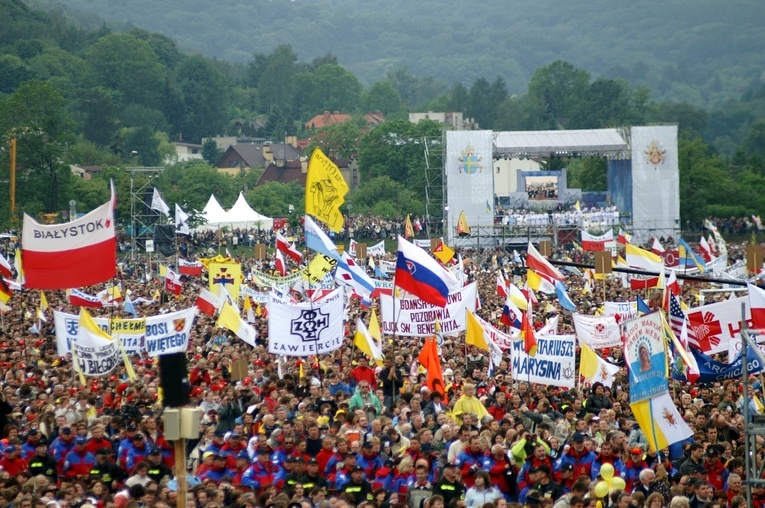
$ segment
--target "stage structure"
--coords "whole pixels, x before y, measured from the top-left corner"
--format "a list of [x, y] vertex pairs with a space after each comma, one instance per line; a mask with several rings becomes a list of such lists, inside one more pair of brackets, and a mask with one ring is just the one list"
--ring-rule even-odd
[[[451, 245], [488, 247], [508, 243], [508, 235], [505, 226], [494, 224], [495, 210], [494, 174], [492, 161], [499, 158], [548, 160], [593, 157], [601, 157], [607, 160], [608, 201], [616, 206], [632, 225], [631, 231], [635, 242], [644, 242], [653, 236], [678, 238], [680, 230], [677, 125], [664, 125], [611, 129], [501, 132], [481, 131], [447, 131], [446, 138], [444, 220], [447, 243]], [[558, 203], [568, 208], [582, 196], [579, 189], [568, 189], [563, 170], [543, 197], [551, 197], [544, 203], [553, 209]], [[555, 178], [550, 171], [531, 172], [518, 170], [518, 191], [509, 197], [514, 208], [524, 208], [529, 206], [526, 182], [529, 177]], [[463, 210], [471, 228], [471, 236], [458, 238], [456, 232], [459, 215]], [[548, 236], [557, 235], [552, 224]]]

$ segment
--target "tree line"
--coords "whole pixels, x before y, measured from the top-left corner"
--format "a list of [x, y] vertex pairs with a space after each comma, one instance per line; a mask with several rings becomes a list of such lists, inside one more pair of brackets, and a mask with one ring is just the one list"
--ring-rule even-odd
[[[750, 89], [718, 110], [707, 111], [686, 103], [656, 102], [647, 86], [634, 86], [622, 79], [597, 77], [562, 60], [536, 69], [524, 94], [510, 94], [502, 76], [476, 78], [469, 87], [458, 81], [448, 88], [433, 77], [416, 75], [403, 68], [392, 69], [380, 80], [366, 87], [331, 54], [303, 63], [290, 45], [280, 45], [270, 53], [255, 53], [248, 62], [235, 63], [182, 53], [171, 38], [138, 29], [116, 34], [104, 26], [97, 30], [83, 29], [55, 16], [29, 8], [19, 0], [0, 0], [0, 7], [8, 15], [9, 29], [0, 32], [0, 133], [6, 148], [10, 139], [18, 139], [19, 182], [17, 200], [20, 209], [33, 214], [61, 212], [73, 198], [86, 210], [106, 199], [105, 177], [116, 177], [126, 197], [130, 178], [120, 168], [132, 165], [156, 166], [175, 153], [171, 141], [199, 142], [203, 137], [221, 135], [266, 137], [280, 142], [286, 134], [312, 138], [311, 147], [320, 146], [339, 157], [358, 159], [363, 186], [347, 200], [354, 211], [389, 215], [424, 212], [426, 162], [421, 141], [440, 139], [442, 127], [433, 122], [409, 123], [406, 119], [409, 111], [462, 111], [486, 130], [580, 129], [677, 122], [681, 131], [681, 212], [684, 222], [697, 222], [706, 215], [739, 215], [759, 212], [765, 206], [763, 168], [765, 161], [765, 87]], [[220, 152], [205, 146], [206, 163], [171, 164], [157, 182], [169, 201], [201, 210], [212, 190], [229, 207], [242, 190], [254, 206], [267, 215], [285, 216], [288, 203], [301, 203], [301, 190], [294, 185], [269, 184], [255, 189], [259, 171], [248, 171], [232, 177], [220, 174], [212, 166]], [[595, 159], [560, 161], [569, 167], [570, 185], [598, 191], [605, 188], [605, 168]], [[353, 114], [354, 121], [314, 131], [303, 123], [326, 110]], [[107, 169], [90, 181], [72, 178], [68, 164], [101, 166]], [[381, 111], [388, 121], [377, 127], [365, 126], [363, 114], [370, 111]], [[11, 223], [6, 186], [0, 186], [2, 218]], [[7, 175], [6, 161], [0, 168]]]

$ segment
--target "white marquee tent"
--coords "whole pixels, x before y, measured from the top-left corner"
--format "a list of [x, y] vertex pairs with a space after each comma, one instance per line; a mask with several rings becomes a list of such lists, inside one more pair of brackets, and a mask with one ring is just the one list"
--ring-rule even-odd
[[197, 230], [206, 230], [215, 229], [219, 227], [229, 227], [233, 229], [248, 229], [252, 228], [269, 229], [273, 229], [273, 219], [265, 216], [252, 209], [245, 200], [243, 193], [241, 192], [235, 204], [227, 213], [212, 194], [201, 214], [205, 219], [206, 222], [198, 227]]

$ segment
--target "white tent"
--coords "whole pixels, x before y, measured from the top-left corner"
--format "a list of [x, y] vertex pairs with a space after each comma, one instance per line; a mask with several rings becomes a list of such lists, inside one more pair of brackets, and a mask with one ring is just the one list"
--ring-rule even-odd
[[252, 209], [247, 202], [241, 191], [235, 205], [226, 213], [225, 225], [229, 225], [233, 228], [247, 229], [251, 228], [268, 229], [273, 229], [273, 219], [265, 216]]
[[227, 217], [226, 212], [218, 202], [214, 195], [211, 195], [201, 214], [205, 221], [205, 225], [213, 227], [217, 227], [218, 224], [225, 222]]

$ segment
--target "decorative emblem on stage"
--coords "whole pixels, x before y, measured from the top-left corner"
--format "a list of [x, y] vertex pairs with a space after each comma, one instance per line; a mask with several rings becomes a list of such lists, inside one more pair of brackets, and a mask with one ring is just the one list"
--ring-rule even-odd
[[319, 340], [321, 332], [329, 327], [329, 314], [321, 312], [321, 309], [307, 309], [302, 311], [299, 317], [291, 321], [291, 333], [300, 337], [305, 342], [315, 341]]
[[472, 145], [467, 145], [464, 151], [461, 152], [461, 157], [458, 157], [460, 173], [470, 174], [474, 174], [482, 171], [482, 157], [476, 155], [475, 151]]
[[662, 146], [657, 140], [653, 140], [647, 147], [644, 153], [646, 157], [646, 161], [654, 166], [657, 166], [664, 163], [666, 159], [666, 150]]

